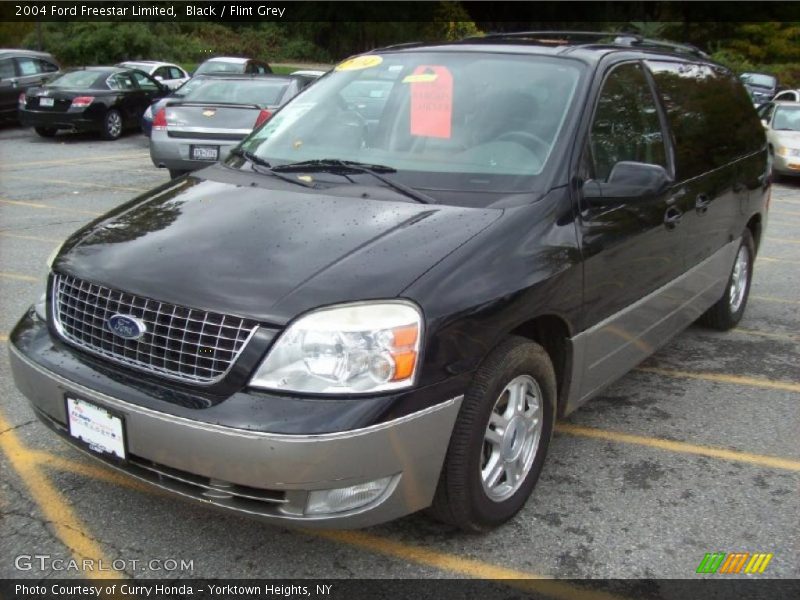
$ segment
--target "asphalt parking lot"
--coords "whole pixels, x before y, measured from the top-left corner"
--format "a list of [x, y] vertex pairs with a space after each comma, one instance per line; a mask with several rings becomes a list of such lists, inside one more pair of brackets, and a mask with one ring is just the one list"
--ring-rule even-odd
[[[418, 514], [380, 527], [350, 532], [308, 532], [272, 526], [215, 511], [146, 488], [66, 446], [39, 424], [11, 380], [6, 350], [0, 356], [0, 577], [80, 577], [80, 573], [14, 569], [16, 555], [46, 554], [61, 559], [80, 558], [139, 560], [138, 567], [126, 566], [123, 574], [133, 577], [438, 578], [446, 577], [691, 578], [706, 552], [763, 552], [775, 554], [762, 577], [800, 578], [800, 435], [800, 180], [774, 186], [767, 231], [758, 259], [747, 313], [739, 328], [727, 334], [693, 327], [559, 425], [542, 478], [527, 506], [511, 523], [487, 535], [463, 535]], [[0, 129], [0, 345], [6, 346], [8, 333], [20, 315], [43, 291], [46, 259], [58, 243], [83, 223], [169, 178], [150, 163], [146, 137], [132, 133], [115, 142], [104, 142], [89, 135], [67, 134], [48, 141], [19, 126]], [[140, 569], [151, 559], [193, 561], [193, 570], [152, 572]], [[567, 594], [569, 584], [547, 588], [555, 596]]]

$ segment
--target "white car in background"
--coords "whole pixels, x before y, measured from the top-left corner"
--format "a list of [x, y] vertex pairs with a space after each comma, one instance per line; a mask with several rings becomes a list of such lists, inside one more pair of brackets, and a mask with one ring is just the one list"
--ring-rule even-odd
[[154, 78], [167, 87], [172, 90], [176, 89], [190, 79], [190, 74], [176, 64], [156, 61], [146, 61], [125, 61], [116, 66], [137, 69], [143, 71]]
[[759, 108], [758, 113], [766, 132], [773, 172], [780, 175], [800, 175], [800, 102], [777, 102], [773, 101], [765, 104]]

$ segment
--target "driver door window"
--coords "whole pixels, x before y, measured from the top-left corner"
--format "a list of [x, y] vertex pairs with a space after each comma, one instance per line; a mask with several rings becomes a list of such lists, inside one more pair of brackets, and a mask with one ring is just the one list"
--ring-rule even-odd
[[588, 164], [591, 179], [606, 182], [615, 164], [622, 161], [630, 161], [667, 166], [664, 138], [657, 108], [650, 86], [641, 66], [637, 64], [625, 64], [614, 69], [607, 78], [600, 93], [588, 142]]

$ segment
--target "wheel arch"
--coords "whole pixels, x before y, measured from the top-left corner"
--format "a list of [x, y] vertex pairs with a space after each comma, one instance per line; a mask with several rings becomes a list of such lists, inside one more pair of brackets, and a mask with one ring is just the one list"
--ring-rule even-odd
[[563, 317], [550, 313], [539, 315], [520, 324], [507, 333], [508, 335], [519, 336], [535, 342], [542, 346], [548, 354], [555, 370], [557, 390], [557, 400], [556, 413], [558, 417], [564, 416], [570, 389], [573, 355], [573, 349], [571, 341], [571, 329], [568, 323]]

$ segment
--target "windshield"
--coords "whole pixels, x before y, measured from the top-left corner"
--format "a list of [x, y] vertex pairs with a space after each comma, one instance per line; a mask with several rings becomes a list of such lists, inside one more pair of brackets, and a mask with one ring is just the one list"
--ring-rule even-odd
[[48, 85], [54, 87], [85, 89], [94, 87], [95, 82], [102, 78], [103, 80], [109, 75], [106, 73], [95, 71], [80, 70], [65, 73], [51, 81]]
[[312, 85], [242, 143], [242, 148], [274, 166], [308, 160], [333, 159], [382, 165], [397, 170], [396, 176], [419, 188], [476, 191], [484, 190], [518, 192], [532, 189], [535, 177], [542, 172], [569, 111], [583, 67], [570, 60], [527, 55], [446, 52], [430, 53], [404, 53], [361, 56], [341, 63], [334, 72]]
[[245, 61], [236, 61], [232, 62], [220, 60], [210, 60], [212, 61], [207, 61], [200, 66], [195, 73], [194, 75], [206, 73], [244, 73]]
[[762, 87], [771, 88], [775, 86], [776, 80], [774, 77], [763, 74], [745, 74], [741, 76], [743, 82], [752, 85]]
[[786, 106], [778, 106], [776, 109], [772, 124], [773, 129], [780, 130], [785, 130], [800, 131], [800, 106], [794, 106], [790, 107]]
[[188, 101], [209, 102], [218, 102], [242, 104], [254, 104], [260, 106], [274, 106], [278, 104], [288, 85], [288, 80], [262, 80], [258, 79], [248, 80], [210, 79], [184, 94], [184, 100]]

